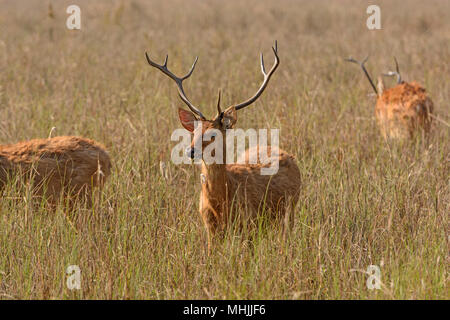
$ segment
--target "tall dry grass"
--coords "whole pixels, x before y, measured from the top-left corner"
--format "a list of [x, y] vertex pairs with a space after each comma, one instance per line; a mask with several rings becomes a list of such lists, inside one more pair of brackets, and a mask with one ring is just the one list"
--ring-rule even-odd
[[[48, 135], [53, 126], [58, 135], [82, 135], [105, 143], [114, 161], [114, 170], [100, 201], [90, 209], [81, 207], [70, 217], [62, 206], [52, 213], [44, 206], [31, 205], [29, 186], [12, 182], [4, 189], [0, 205], [0, 298], [161, 299], [208, 298], [254, 299], [448, 299], [448, 231], [450, 154], [448, 126], [435, 122], [429, 145], [420, 140], [402, 145], [383, 141], [373, 118], [375, 101], [366, 80], [357, 68], [342, 61], [349, 55], [359, 58], [371, 53], [368, 68], [375, 76], [393, 66], [393, 55], [397, 56], [405, 80], [416, 80], [425, 85], [435, 103], [437, 116], [449, 122], [450, 1], [380, 1], [383, 30], [370, 31], [365, 28], [367, 1], [338, 1], [76, 1], [82, 11], [82, 31], [66, 30], [66, 8], [74, 1], [52, 1], [54, 16], [49, 16], [47, 1], [1, 1], [0, 6], [0, 142], [5, 144]], [[206, 254], [206, 235], [198, 213], [199, 169], [187, 165], [177, 166], [170, 164], [171, 132], [180, 126], [176, 111], [181, 105], [174, 84], [146, 64], [144, 50], [159, 62], [169, 52], [169, 65], [178, 74], [186, 72], [196, 55], [200, 56], [196, 70], [185, 86], [191, 100], [210, 116], [214, 114], [217, 89], [222, 87], [224, 105], [239, 102], [253, 94], [261, 80], [258, 53], [263, 50], [270, 64], [270, 47], [277, 38], [281, 65], [259, 102], [239, 113], [239, 128], [281, 128], [281, 147], [295, 155], [302, 174], [303, 185], [293, 231], [284, 239], [278, 227], [261, 222], [250, 243], [246, 234], [230, 232], [209, 258]], [[82, 269], [82, 289], [71, 292], [66, 286], [66, 267], [75, 263]], [[367, 290], [364, 271], [371, 263], [381, 268], [382, 290]], [[165, 161], [170, 172], [167, 180], [160, 175], [159, 162]]]

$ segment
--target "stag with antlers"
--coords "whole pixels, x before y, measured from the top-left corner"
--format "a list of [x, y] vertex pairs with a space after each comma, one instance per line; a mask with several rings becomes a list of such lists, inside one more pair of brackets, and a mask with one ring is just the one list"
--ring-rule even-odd
[[[202, 185], [199, 208], [200, 213], [208, 234], [208, 251], [211, 251], [212, 238], [238, 217], [252, 219], [262, 212], [272, 217], [290, 217], [292, 211], [299, 198], [300, 180], [300, 171], [293, 156], [283, 150], [267, 147], [266, 151], [279, 161], [279, 168], [277, 173], [271, 176], [260, 174], [260, 169], [268, 164], [257, 163], [250, 165], [248, 159], [256, 153], [256, 157], [260, 155], [258, 146], [247, 150], [241, 157], [248, 160], [241, 164], [232, 164], [206, 163], [203, 158], [203, 150], [215, 139], [202, 139], [212, 129], [219, 130], [223, 136], [223, 158], [226, 158], [226, 141], [225, 137], [228, 129], [234, 128], [237, 120], [237, 112], [253, 103], [261, 96], [278, 66], [280, 61], [278, 55], [277, 42], [272, 49], [275, 56], [275, 63], [267, 73], [264, 66], [263, 56], [261, 53], [261, 68], [264, 78], [262, 85], [252, 97], [242, 103], [234, 104], [222, 111], [220, 104], [220, 91], [217, 106], [217, 115], [209, 121], [201, 111], [190, 102], [186, 95], [182, 85], [183, 81], [189, 78], [193, 72], [198, 59], [196, 58], [189, 72], [181, 78], [174, 75], [167, 67], [167, 55], [163, 66], [152, 61], [146, 52], [146, 57], [149, 64], [158, 69], [174, 81], [177, 85], [179, 96], [188, 107], [190, 112], [180, 108], [178, 112], [180, 121], [184, 128], [193, 133], [196, 122], [201, 124], [201, 134], [195, 134], [191, 145], [186, 152], [193, 159], [198, 157], [203, 159], [201, 167]], [[196, 150], [196, 145], [201, 145], [201, 150]], [[196, 139], [201, 139], [201, 143], [197, 144]]]
[[[365, 67], [368, 56], [361, 62], [350, 57], [346, 61], [358, 64], [362, 69], [377, 96], [377, 100], [375, 108], [375, 115], [383, 137], [388, 138], [411, 138], [415, 136], [417, 132], [423, 132], [426, 136], [429, 132], [431, 127], [431, 120], [433, 109], [433, 103], [422, 86], [416, 82], [406, 82], [402, 80], [397, 60], [394, 56], [397, 71], [390, 71], [379, 76], [377, 86], [375, 86], [370, 76]], [[397, 80], [397, 85], [388, 89], [385, 88], [382, 76], [396, 76]]]

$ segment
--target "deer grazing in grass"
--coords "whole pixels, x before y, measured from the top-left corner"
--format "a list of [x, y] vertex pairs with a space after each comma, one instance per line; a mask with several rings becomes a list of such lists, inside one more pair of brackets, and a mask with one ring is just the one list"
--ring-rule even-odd
[[385, 88], [382, 76], [378, 76], [378, 83], [376, 88], [364, 65], [368, 58], [367, 56], [361, 63], [351, 57], [346, 60], [360, 65], [377, 96], [377, 100], [375, 108], [375, 114], [377, 122], [382, 134], [386, 138], [412, 138], [419, 132], [423, 132], [426, 136], [429, 132], [431, 127], [431, 120], [433, 109], [433, 103], [422, 86], [416, 82], [406, 82], [402, 80], [399, 69], [397, 60], [395, 58], [396, 70], [383, 74], [383, 76], [397, 76], [397, 85], [388, 89]]
[[[186, 151], [191, 159], [202, 158], [201, 173], [202, 187], [199, 208], [200, 213], [208, 234], [208, 252], [210, 252], [213, 237], [223, 231], [225, 227], [237, 218], [251, 219], [256, 217], [261, 212], [271, 217], [283, 217], [287, 220], [299, 198], [300, 180], [300, 171], [293, 156], [280, 149], [272, 147], [266, 147], [265, 152], [270, 153], [270, 157], [276, 157], [279, 162], [279, 168], [277, 173], [271, 176], [267, 175], [261, 175], [261, 168], [270, 165], [260, 163], [250, 164], [248, 160], [256, 153], [256, 157], [261, 156], [258, 146], [246, 150], [245, 154], [239, 156], [244, 160], [240, 164], [206, 163], [204, 158], [203, 151], [208, 145], [214, 141], [214, 137], [209, 140], [205, 137], [212, 128], [221, 132], [223, 139], [223, 150], [222, 159], [226, 159], [226, 135], [228, 129], [234, 128], [237, 118], [237, 111], [242, 109], [254, 103], [264, 91], [271, 77], [279, 65], [279, 60], [276, 41], [272, 48], [275, 56], [275, 63], [267, 74], [264, 65], [263, 55], [261, 53], [261, 69], [264, 76], [263, 83], [253, 97], [241, 103], [233, 105], [222, 111], [220, 104], [220, 91], [217, 106], [217, 114], [213, 119], [209, 120], [189, 101], [183, 89], [182, 82], [191, 76], [197, 61], [197, 57], [189, 72], [185, 76], [180, 78], [167, 69], [167, 55], [163, 65], [159, 65], [152, 61], [146, 52], [147, 62], [153, 67], [157, 68], [176, 82], [180, 98], [188, 106], [191, 111], [187, 111], [183, 109], [178, 110], [179, 118], [183, 127], [195, 135], [191, 145]], [[201, 132], [194, 132], [195, 124], [201, 123]], [[201, 150], [196, 150], [195, 146], [201, 146]], [[199, 144], [197, 139], [202, 139]]]
[[32, 181], [33, 197], [44, 197], [52, 204], [56, 204], [64, 189], [64, 195], [79, 197], [97, 186], [101, 187], [110, 173], [111, 165], [110, 158], [104, 147], [94, 141], [80, 137], [68, 136], [62, 136], [45, 139], [36, 139], [8, 145], [0, 145], [0, 189], [3, 189], [8, 180], [18, 175], [21, 181]]

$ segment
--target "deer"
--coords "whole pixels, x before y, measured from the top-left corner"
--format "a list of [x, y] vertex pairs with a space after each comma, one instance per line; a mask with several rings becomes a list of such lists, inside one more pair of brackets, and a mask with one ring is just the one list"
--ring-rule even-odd
[[45, 198], [52, 207], [57, 204], [63, 195], [69, 196], [71, 201], [91, 192], [94, 187], [102, 187], [111, 171], [111, 160], [104, 146], [92, 140], [75, 136], [58, 136], [45, 139], [34, 139], [13, 144], [0, 145], [0, 190], [4, 189], [5, 185], [15, 177], [19, 177], [19, 181], [31, 183], [34, 198]]
[[[283, 150], [268, 146], [259, 150], [259, 146], [247, 149], [240, 157], [237, 163], [230, 164], [218, 163], [206, 163], [203, 154], [203, 150], [214, 141], [214, 136], [207, 142], [206, 135], [213, 130], [218, 130], [224, 137], [222, 158], [226, 159], [226, 137], [228, 130], [234, 128], [237, 121], [237, 112], [242, 109], [254, 103], [262, 94], [279, 64], [280, 60], [278, 55], [277, 42], [272, 48], [276, 60], [268, 73], [265, 69], [264, 60], [261, 52], [261, 70], [264, 78], [262, 84], [255, 94], [247, 100], [238, 104], [234, 104], [222, 111], [220, 104], [220, 90], [217, 105], [217, 115], [211, 119], [207, 119], [199, 109], [191, 103], [187, 97], [183, 88], [183, 81], [191, 76], [198, 60], [197, 56], [188, 73], [182, 77], [178, 77], [169, 70], [167, 66], [168, 55], [166, 55], [164, 64], [160, 65], [151, 60], [147, 52], [145, 54], [149, 65], [159, 70], [175, 82], [177, 86], [179, 96], [191, 111], [178, 108], [179, 120], [184, 128], [195, 135], [186, 151], [188, 158], [201, 160], [201, 191], [199, 205], [199, 212], [206, 230], [208, 242], [208, 254], [210, 253], [214, 239], [224, 231], [232, 222], [247, 219], [251, 221], [260, 214], [273, 218], [281, 217], [288, 218], [299, 198], [300, 186], [300, 171], [294, 156]], [[260, 169], [269, 165], [260, 161], [260, 151], [264, 151], [279, 162], [278, 172], [272, 176], [260, 174]], [[255, 156], [259, 160], [255, 163], [249, 163], [249, 159]], [[201, 127], [200, 131], [194, 132], [196, 127]]]
[[[389, 71], [383, 74], [378, 77], [377, 87], [376, 88], [365, 66], [368, 56], [361, 62], [351, 57], [345, 60], [359, 65], [368, 79], [377, 97], [375, 108], [375, 116], [382, 135], [385, 139], [390, 138], [404, 140], [402, 139], [414, 138], [418, 132], [423, 132], [426, 137], [429, 134], [431, 127], [433, 107], [433, 102], [426, 92], [425, 88], [415, 81], [409, 82], [405, 82], [401, 76], [397, 59], [394, 57], [396, 67], [396, 71]], [[391, 88], [385, 88], [383, 76], [397, 76], [397, 84]]]

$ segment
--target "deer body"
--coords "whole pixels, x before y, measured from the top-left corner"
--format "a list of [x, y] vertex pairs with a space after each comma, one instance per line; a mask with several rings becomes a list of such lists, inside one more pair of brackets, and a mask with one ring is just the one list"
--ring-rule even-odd
[[[278, 171], [272, 175], [261, 175], [261, 167], [272, 165], [268, 162], [257, 161], [254, 165], [249, 163], [250, 155], [256, 153], [256, 160], [260, 155], [259, 146], [246, 150], [243, 161], [237, 161], [241, 164], [224, 164], [226, 161], [214, 162], [205, 161], [203, 150], [216, 139], [213, 134], [221, 134], [223, 145], [222, 160], [227, 159], [226, 152], [226, 138], [227, 130], [233, 128], [237, 120], [237, 111], [248, 106], [257, 100], [265, 89], [271, 77], [279, 65], [279, 58], [277, 52], [277, 42], [272, 49], [275, 56], [275, 62], [270, 70], [266, 73], [263, 57], [261, 53], [261, 70], [264, 77], [264, 81], [256, 93], [246, 101], [229, 107], [223, 111], [220, 106], [220, 91], [217, 106], [217, 116], [209, 120], [190, 102], [185, 93], [182, 85], [183, 81], [190, 77], [195, 67], [198, 58], [196, 58], [189, 72], [183, 77], [176, 77], [167, 67], [167, 55], [163, 66], [153, 62], [146, 53], [147, 62], [153, 67], [158, 69], [177, 83], [179, 96], [191, 111], [178, 109], [179, 118], [183, 127], [195, 135], [191, 145], [186, 151], [191, 158], [202, 159], [202, 189], [200, 199], [199, 210], [208, 233], [208, 246], [210, 250], [212, 237], [219, 231], [224, 229], [230, 222], [239, 216], [243, 218], [254, 218], [259, 212], [273, 216], [286, 216], [286, 210], [289, 205], [295, 205], [299, 197], [300, 179], [300, 171], [293, 157], [284, 151], [267, 148], [265, 154], [272, 160], [278, 161]], [[208, 138], [202, 139], [207, 134]], [[201, 123], [201, 127], [195, 124]]]
[[429, 133], [431, 126], [431, 117], [430, 115], [433, 111], [433, 102], [428, 96], [425, 89], [416, 82], [409, 83], [405, 82], [398, 84], [394, 87], [385, 90], [381, 76], [378, 80], [378, 95], [375, 110], [376, 118], [382, 134], [386, 138], [404, 138], [413, 137], [419, 130], [423, 130], [425, 134]]
[[5, 184], [12, 175], [19, 174], [22, 179], [33, 179], [33, 191], [35, 195], [40, 196], [46, 195], [47, 199], [51, 202], [57, 201], [63, 189], [70, 195], [78, 195], [84, 191], [89, 191], [93, 187], [102, 186], [105, 180], [110, 175], [111, 164], [109, 156], [104, 147], [92, 140], [79, 137], [66, 136], [44, 139], [37, 139], [6, 145], [0, 145], [0, 188], [3, 188]]
[[[200, 197], [199, 211], [208, 233], [209, 243], [216, 232], [224, 229], [229, 221], [235, 221], [239, 213], [241, 219], [254, 219], [258, 213], [270, 214], [273, 218], [284, 217], [289, 205], [294, 205], [298, 202], [300, 187], [300, 172], [293, 156], [280, 149], [278, 151], [279, 171], [273, 175], [261, 175], [261, 168], [270, 164], [207, 164], [202, 161], [202, 189]], [[258, 152], [256, 148], [246, 150], [245, 156], [247, 160], [250, 153]]]

